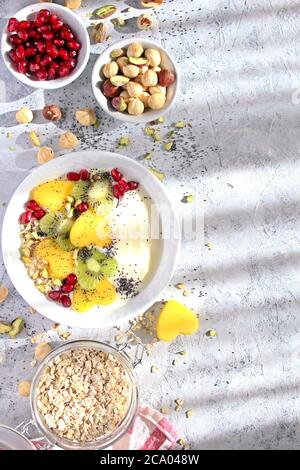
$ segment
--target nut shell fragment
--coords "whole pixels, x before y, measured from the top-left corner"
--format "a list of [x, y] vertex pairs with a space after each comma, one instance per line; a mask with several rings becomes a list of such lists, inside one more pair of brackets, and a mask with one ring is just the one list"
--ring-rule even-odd
[[20, 382], [18, 386], [18, 391], [19, 395], [23, 397], [27, 397], [30, 395], [31, 385], [31, 381], [25, 380], [21, 382]]
[[94, 110], [88, 107], [86, 108], [80, 109], [76, 111], [76, 118], [79, 123], [84, 126], [90, 126], [95, 125], [97, 118], [96, 114]]
[[54, 158], [54, 152], [52, 148], [48, 147], [41, 147], [38, 152], [37, 155], [37, 160], [39, 164], [43, 164], [46, 163]]
[[77, 138], [72, 132], [68, 131], [66, 132], [60, 136], [59, 142], [61, 147], [65, 149], [72, 149], [78, 146], [79, 144], [79, 142]]
[[53, 349], [52, 348], [49, 343], [45, 342], [41, 342], [43, 343], [38, 344], [35, 350], [35, 359], [38, 361], [42, 361], [47, 355], [51, 353]]

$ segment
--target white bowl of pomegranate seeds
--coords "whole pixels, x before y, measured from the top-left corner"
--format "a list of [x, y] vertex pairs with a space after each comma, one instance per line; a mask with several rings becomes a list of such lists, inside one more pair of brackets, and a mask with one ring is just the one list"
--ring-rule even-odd
[[34, 88], [49, 89], [56, 89], [66, 86], [80, 76], [87, 64], [90, 53], [90, 42], [88, 32], [83, 22], [74, 12], [60, 5], [49, 3], [37, 3], [22, 9], [9, 19], [2, 36], [1, 50], [4, 61], [9, 70], [18, 80]]

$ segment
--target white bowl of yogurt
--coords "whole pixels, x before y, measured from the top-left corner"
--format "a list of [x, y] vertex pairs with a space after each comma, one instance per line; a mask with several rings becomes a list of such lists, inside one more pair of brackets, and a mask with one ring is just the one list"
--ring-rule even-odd
[[[4, 263], [12, 282], [19, 293], [32, 308], [54, 322], [80, 328], [98, 328], [109, 327], [126, 322], [143, 313], [156, 301], [161, 299], [164, 290], [171, 280], [175, 267], [180, 244], [180, 229], [172, 203], [160, 181], [144, 167], [135, 161], [121, 155], [107, 152], [90, 150], [67, 155], [56, 159], [36, 169], [23, 181], [14, 194], [8, 206], [3, 223], [2, 238], [2, 247]], [[20, 226], [18, 220], [32, 189], [43, 183], [59, 178], [71, 171], [79, 171], [84, 168], [89, 170], [95, 168], [108, 172], [117, 167], [127, 180], [139, 182], [139, 190], [124, 197], [107, 218], [113, 233], [117, 233], [114, 248], [119, 271], [124, 273], [138, 285], [135, 295], [127, 297], [121, 290], [113, 304], [105, 306], [95, 306], [86, 312], [80, 313], [50, 301], [45, 295], [38, 291], [28, 274], [20, 256]]]

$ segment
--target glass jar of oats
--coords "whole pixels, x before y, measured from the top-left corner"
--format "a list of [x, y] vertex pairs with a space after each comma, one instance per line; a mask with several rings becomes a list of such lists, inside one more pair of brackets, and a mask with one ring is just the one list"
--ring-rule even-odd
[[126, 354], [106, 344], [97, 341], [79, 340], [66, 343], [50, 353], [40, 365], [32, 382], [30, 401], [34, 423], [44, 437], [49, 441], [50, 445], [69, 450], [92, 450], [109, 448], [124, 435], [132, 424], [137, 410], [138, 394], [135, 376], [133, 371], [134, 365]]

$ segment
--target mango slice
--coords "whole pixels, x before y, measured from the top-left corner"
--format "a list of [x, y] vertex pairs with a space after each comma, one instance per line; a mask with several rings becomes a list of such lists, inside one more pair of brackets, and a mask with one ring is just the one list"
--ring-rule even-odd
[[35, 257], [48, 261], [48, 271], [51, 277], [57, 279], [64, 280], [69, 274], [74, 272], [75, 267], [73, 257], [73, 252], [66, 252], [57, 245], [54, 240], [50, 239], [44, 239], [39, 243], [35, 249], [34, 254]]
[[31, 192], [30, 198], [36, 201], [42, 207], [51, 211], [59, 211], [63, 209], [65, 201], [67, 196], [71, 194], [74, 184], [74, 183], [70, 181], [60, 180], [53, 180], [42, 184], [33, 189]]
[[184, 305], [174, 300], [171, 300], [166, 303], [161, 311], [157, 324], [157, 335], [159, 339], [164, 341], [169, 342], [173, 341], [179, 334], [190, 335], [195, 333], [199, 330], [200, 326], [199, 320], [193, 311], [189, 309]]
[[81, 288], [79, 284], [76, 285], [73, 295], [72, 303], [73, 309], [79, 313], [83, 313], [89, 310], [93, 307], [97, 305], [108, 305], [112, 304], [115, 300], [117, 295], [116, 291], [113, 285], [104, 277], [98, 284], [96, 289], [91, 291], [85, 291]]
[[70, 234], [70, 240], [73, 245], [78, 248], [82, 248], [87, 246], [93, 244], [99, 247], [104, 247], [109, 245], [112, 241], [110, 237], [110, 230], [108, 225], [106, 221], [102, 216], [97, 214], [90, 210], [88, 210], [79, 216], [72, 227]]

